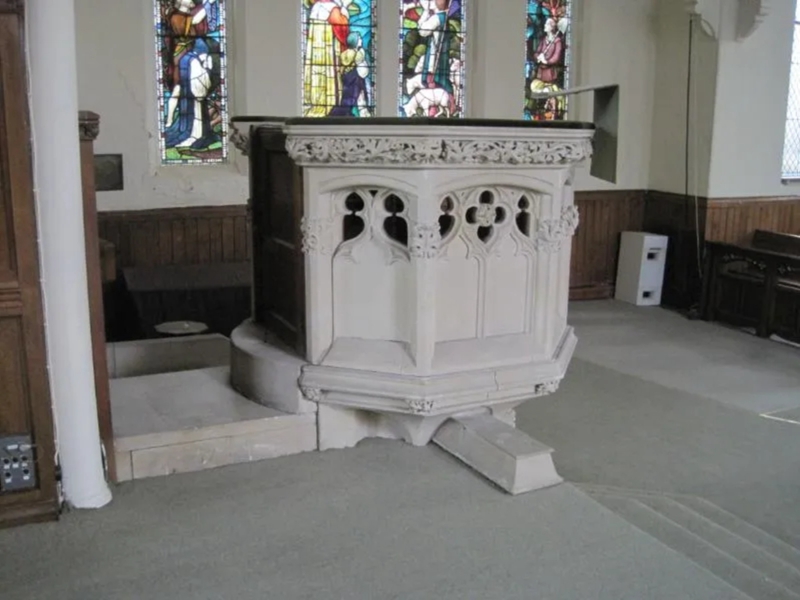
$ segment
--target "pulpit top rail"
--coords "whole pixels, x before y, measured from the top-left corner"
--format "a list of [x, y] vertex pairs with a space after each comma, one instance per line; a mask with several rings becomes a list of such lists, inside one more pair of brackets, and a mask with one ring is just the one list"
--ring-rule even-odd
[[368, 126], [403, 126], [424, 127], [428, 126], [443, 127], [491, 127], [498, 128], [594, 130], [595, 126], [592, 122], [572, 121], [532, 121], [512, 119], [469, 118], [463, 119], [412, 118], [386, 117], [363, 118], [341, 117], [313, 118], [291, 117], [255, 116], [238, 116], [231, 119], [231, 123], [274, 124], [281, 124], [289, 126], [303, 125], [326, 126], [340, 126], [345, 125], [357, 128]]

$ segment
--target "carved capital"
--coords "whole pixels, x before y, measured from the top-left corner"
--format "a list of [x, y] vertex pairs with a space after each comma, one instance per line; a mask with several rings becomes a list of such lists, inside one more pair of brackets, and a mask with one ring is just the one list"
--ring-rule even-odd
[[79, 132], [81, 141], [94, 141], [98, 137], [100, 128], [100, 118], [98, 114], [88, 111], [79, 111]]
[[323, 393], [321, 389], [317, 388], [304, 387], [302, 390], [303, 396], [309, 401], [317, 403], [321, 401], [323, 397]]
[[564, 242], [572, 238], [579, 224], [579, 213], [574, 204], [563, 208], [560, 218], [556, 219], [544, 219], [540, 221], [536, 232], [535, 245], [537, 250], [550, 253], [555, 253], [560, 251]]
[[535, 390], [535, 397], [547, 395], [554, 393], [559, 389], [560, 384], [560, 380], [551, 380], [553, 381], [544, 382], [536, 385]]
[[409, 246], [410, 255], [414, 258], [419, 259], [432, 259], [437, 257], [439, 253], [441, 241], [440, 228], [438, 223], [414, 223], [412, 227], [412, 233]]
[[232, 121], [230, 124], [230, 131], [229, 140], [233, 146], [241, 152], [245, 156], [249, 156], [249, 150], [250, 138], [249, 133], [242, 133]]
[[303, 217], [300, 225], [302, 237], [302, 250], [304, 254], [326, 256], [331, 255], [333, 251], [332, 244], [332, 230], [334, 219], [309, 218]]
[[435, 408], [435, 401], [431, 399], [425, 399], [415, 398], [406, 400], [407, 405], [414, 414], [423, 415], [432, 412]]

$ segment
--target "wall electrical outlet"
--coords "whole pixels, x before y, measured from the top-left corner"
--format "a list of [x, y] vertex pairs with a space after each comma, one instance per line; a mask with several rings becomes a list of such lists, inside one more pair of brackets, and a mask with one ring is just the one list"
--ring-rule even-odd
[[32, 489], [37, 487], [33, 442], [30, 436], [0, 436], [0, 493], [4, 493]]

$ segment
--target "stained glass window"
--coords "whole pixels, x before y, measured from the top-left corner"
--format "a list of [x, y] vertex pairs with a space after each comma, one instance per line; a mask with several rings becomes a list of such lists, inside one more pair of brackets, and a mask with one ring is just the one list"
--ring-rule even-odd
[[785, 138], [783, 156], [782, 179], [800, 179], [800, 1], [797, 5], [794, 23], [794, 38], [791, 64], [789, 93], [785, 131]]
[[525, 95], [524, 120], [561, 120], [567, 117], [567, 97], [538, 98], [537, 94], [545, 94], [566, 89], [569, 83], [570, 48], [569, 44], [570, 36], [572, 0], [527, 0], [526, 60], [525, 69]]
[[401, 58], [399, 84], [399, 115], [405, 117], [422, 116], [426, 117], [453, 118], [464, 116], [464, 105], [466, 12], [465, 8], [466, 0], [401, 0], [400, 54]]
[[162, 164], [217, 163], [227, 159], [227, 112], [225, 0], [155, 0], [155, 10], [160, 142]]
[[376, 23], [375, 0], [302, 0], [303, 84], [303, 116], [310, 117], [345, 116], [350, 117], [370, 117], [375, 115], [375, 35]]

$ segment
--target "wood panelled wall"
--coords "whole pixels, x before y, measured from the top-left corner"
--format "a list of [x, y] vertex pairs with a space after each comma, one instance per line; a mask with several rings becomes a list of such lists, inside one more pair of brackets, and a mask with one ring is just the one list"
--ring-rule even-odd
[[800, 234], [800, 197], [773, 197], [728, 199], [724, 198], [709, 199], [701, 197], [696, 200], [677, 194], [649, 191], [647, 197], [643, 227], [648, 231], [670, 236], [663, 299], [664, 304], [681, 308], [689, 308], [699, 301], [702, 284], [700, 269], [705, 241], [720, 241], [738, 244], [748, 244], [755, 230], [762, 229], [786, 233]]
[[800, 234], [800, 197], [782, 198], [730, 199], [716, 199], [708, 201], [706, 217], [705, 239], [709, 241], [719, 241], [737, 244], [749, 243], [753, 232], [757, 229], [767, 230], [784, 233]]
[[570, 297], [574, 300], [600, 299], [613, 297], [616, 275], [616, 268], [621, 232], [641, 230], [644, 217], [645, 203], [645, 191], [598, 191], [576, 193], [575, 201], [580, 213], [580, 223], [573, 241], [573, 248], [570, 285], [571, 289]]
[[118, 212], [104, 212], [99, 214], [99, 225], [100, 237], [116, 245], [117, 261], [119, 268], [239, 262], [251, 260], [251, 248], [247, 205], [228, 206], [184, 208]]

